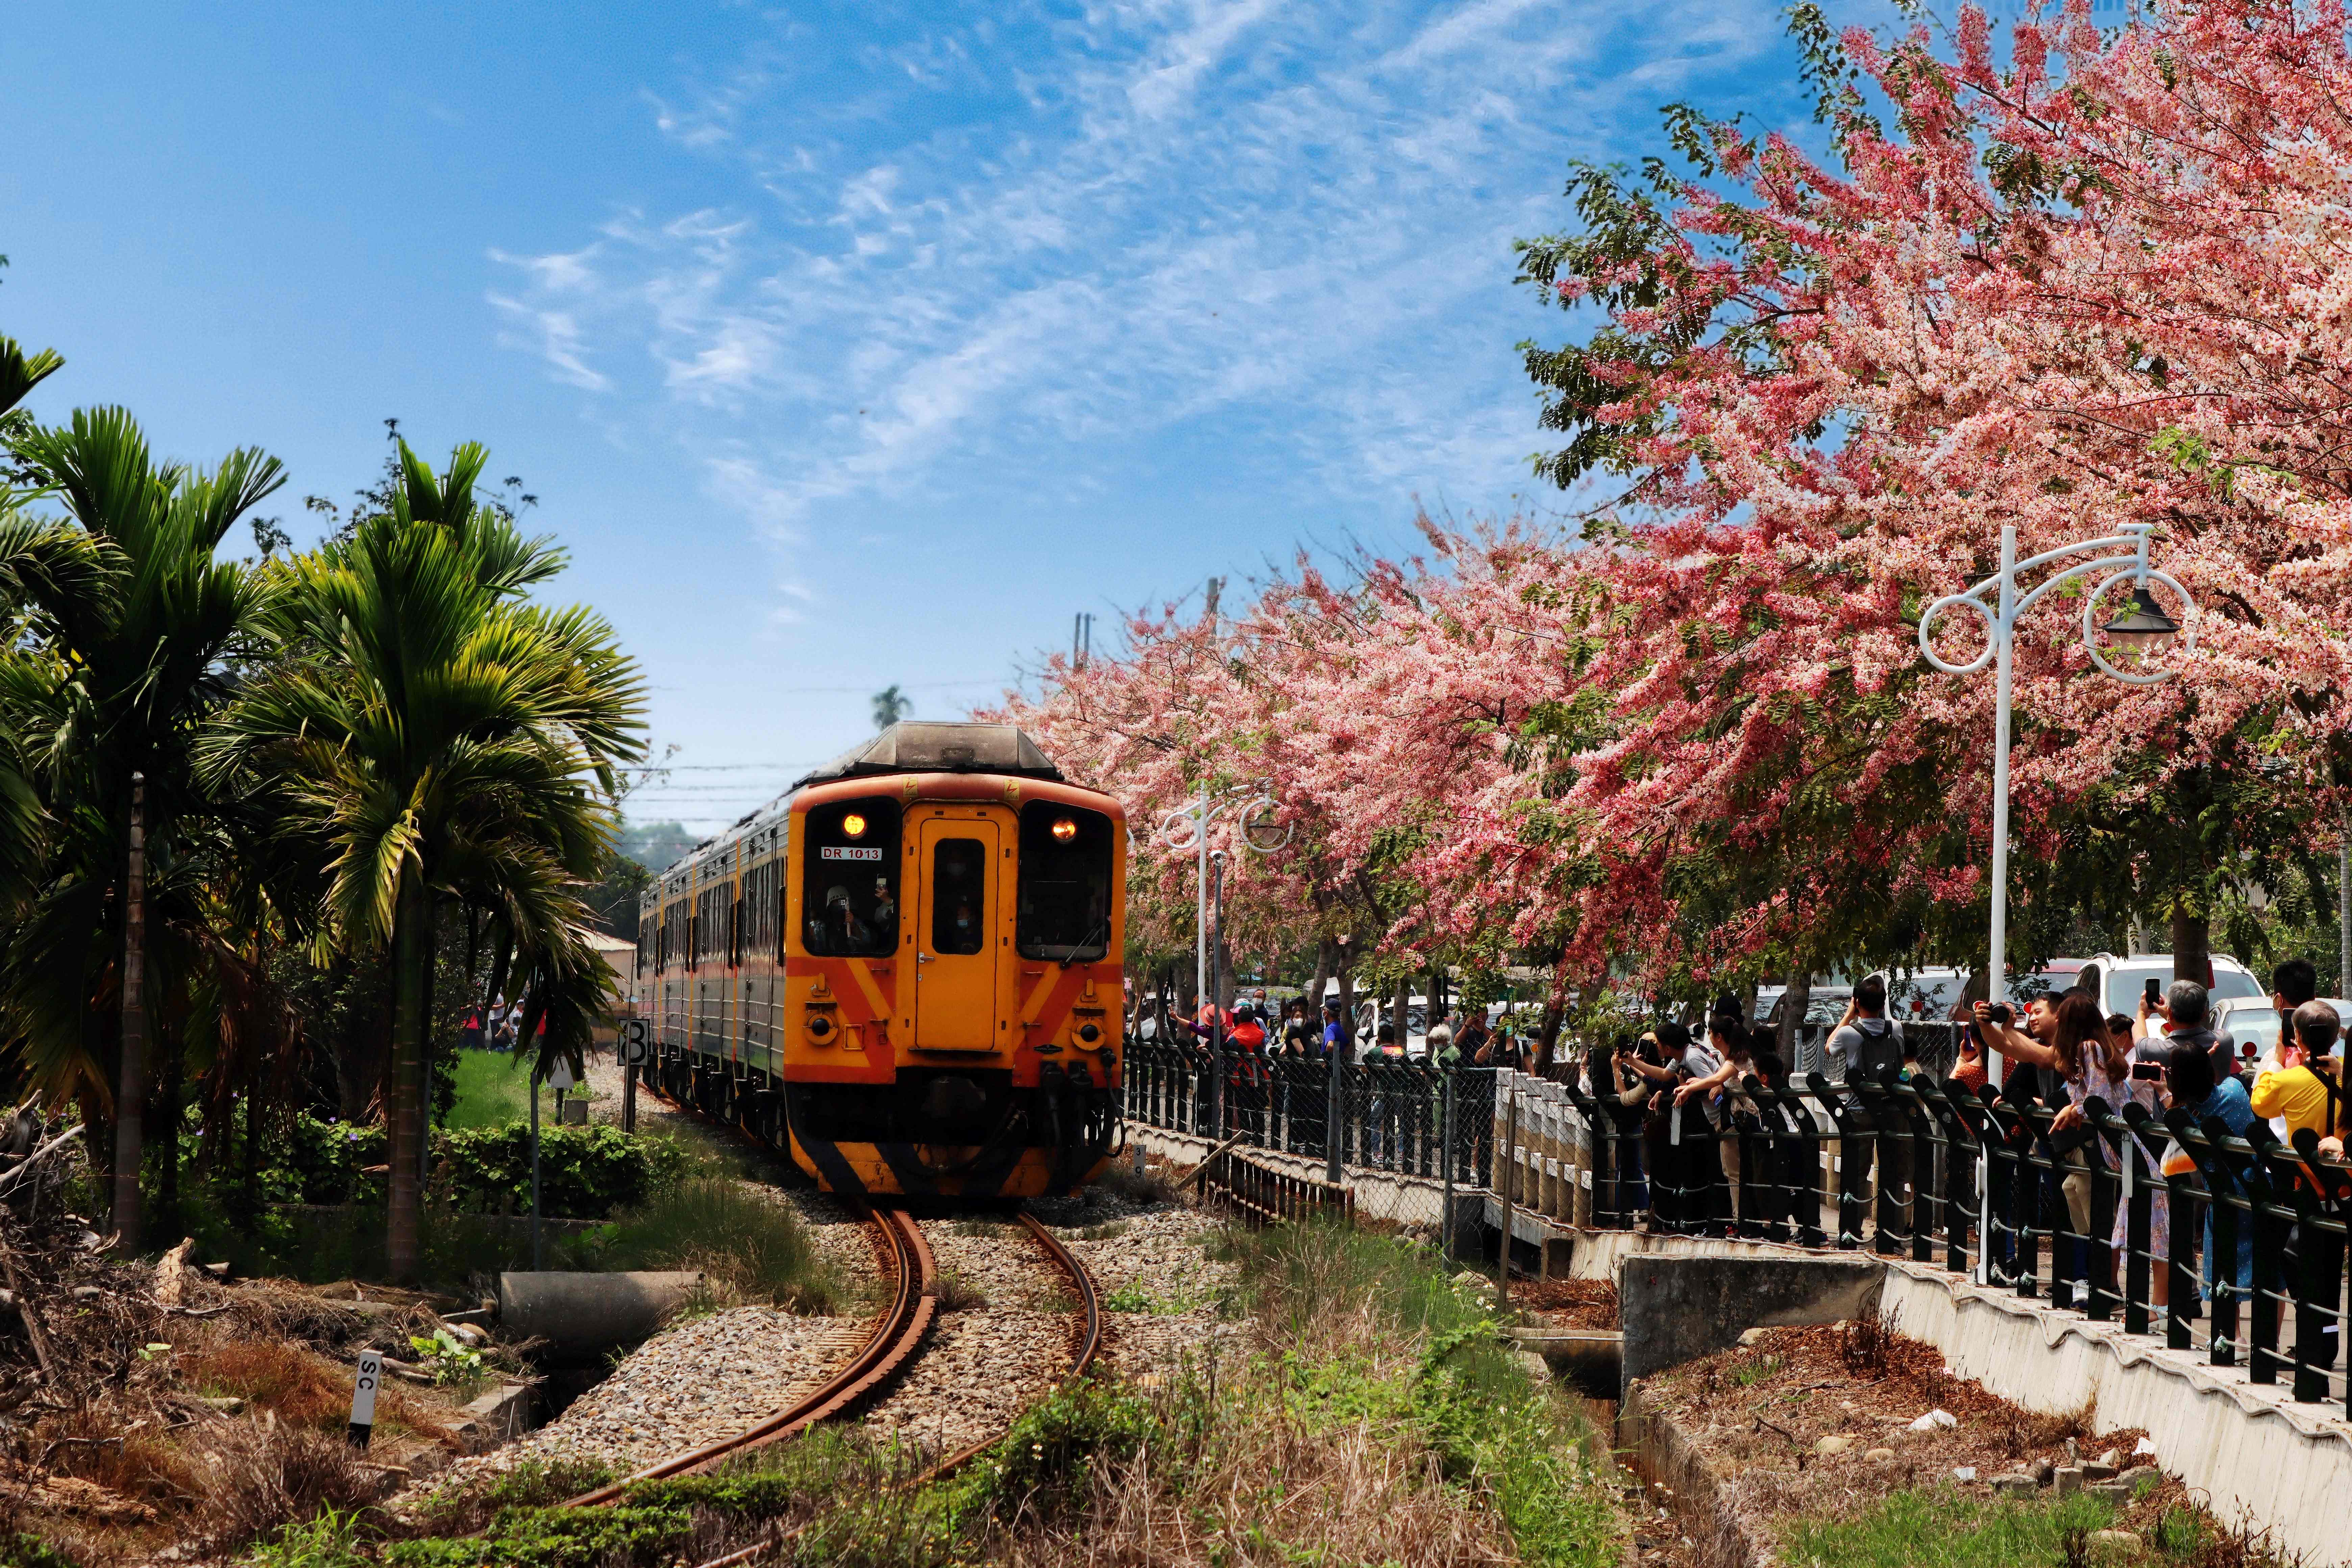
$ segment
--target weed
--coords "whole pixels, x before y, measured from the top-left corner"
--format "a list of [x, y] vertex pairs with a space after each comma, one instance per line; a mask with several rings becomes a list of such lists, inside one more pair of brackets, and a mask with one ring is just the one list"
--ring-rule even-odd
[[1751, 1387], [1778, 1374], [1787, 1365], [1787, 1357], [1779, 1355], [1766, 1355], [1756, 1360], [1739, 1364], [1733, 1373], [1735, 1384], [1742, 1387]]
[[950, 1517], [968, 1529], [986, 1519], [1006, 1525], [1024, 1516], [1051, 1521], [1069, 1513], [1083, 1494], [1094, 1463], [1116, 1464], [1130, 1457], [1147, 1439], [1152, 1426], [1150, 1406], [1135, 1396], [1087, 1379], [1061, 1387], [1020, 1416], [992, 1452], [969, 1468], [949, 1505]]
[[959, 1312], [989, 1306], [989, 1298], [982, 1288], [952, 1268], [940, 1271], [936, 1286], [938, 1310], [943, 1313]]
[[527, 1458], [503, 1471], [478, 1472], [468, 1482], [446, 1487], [433, 1495], [416, 1513], [416, 1530], [419, 1534], [468, 1534], [481, 1530], [503, 1510], [548, 1505], [601, 1487], [615, 1479], [615, 1472], [604, 1462], [580, 1456], [563, 1455], [551, 1458]]
[[437, 1327], [431, 1337], [410, 1335], [410, 1343], [424, 1363], [431, 1368], [436, 1384], [457, 1385], [470, 1395], [486, 1376], [484, 1356], [456, 1337], [446, 1327]]
[[673, 1561], [691, 1534], [691, 1521], [684, 1510], [625, 1505], [601, 1509], [509, 1509], [499, 1514], [480, 1537], [412, 1540], [393, 1543], [382, 1556], [386, 1568], [601, 1568], [608, 1563], [648, 1565]]
[[1175, 1190], [1162, 1174], [1148, 1170], [1139, 1177], [1129, 1163], [1114, 1160], [1105, 1170], [1097, 1184], [1129, 1203], [1145, 1207], [1161, 1206], [1175, 1202]]
[[287, 1426], [271, 1429], [243, 1423], [231, 1429], [215, 1452], [213, 1470], [206, 1490], [206, 1541], [215, 1551], [230, 1551], [264, 1538], [285, 1540], [289, 1531], [324, 1517], [345, 1531], [361, 1509], [375, 1497], [377, 1478], [341, 1436]]
[[763, 1301], [802, 1311], [826, 1312], [846, 1295], [842, 1286], [814, 1249], [799, 1219], [787, 1206], [728, 1177], [702, 1176], [675, 1184], [591, 1235], [581, 1247], [582, 1261], [604, 1269], [699, 1268], [710, 1278], [714, 1305], [738, 1301]]
[[269, 1542], [256, 1547], [244, 1562], [251, 1568], [366, 1568], [368, 1561], [360, 1549], [365, 1535], [361, 1511], [326, 1509], [306, 1521], [282, 1527]]
[[1889, 1353], [1895, 1338], [1894, 1325], [1872, 1312], [1841, 1323], [1837, 1349], [1846, 1370], [1859, 1376], [1884, 1377], [1890, 1372]]
[[1973, 1500], [1947, 1488], [1895, 1491], [1846, 1518], [1832, 1521], [1801, 1518], [1788, 1528], [1782, 1557], [1788, 1562], [1834, 1563], [1840, 1568], [1905, 1568], [1932, 1562], [1941, 1568], [2070, 1568], [2087, 1560], [2090, 1533], [2112, 1525], [2115, 1509], [2105, 1499], [2078, 1493], [2064, 1498], [2016, 1502]]
[[1127, 1234], [1131, 1227], [1128, 1222], [1113, 1222], [1082, 1228], [1078, 1234], [1080, 1240], [1101, 1240], [1113, 1239]]
[[0, 1568], [79, 1568], [75, 1561], [39, 1538], [28, 1533], [12, 1531], [0, 1536]]

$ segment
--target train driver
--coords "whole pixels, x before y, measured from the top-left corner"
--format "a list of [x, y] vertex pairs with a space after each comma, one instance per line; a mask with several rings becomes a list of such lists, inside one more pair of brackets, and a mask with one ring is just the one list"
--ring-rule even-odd
[[875, 900], [870, 925], [880, 944], [890, 944], [895, 941], [897, 910], [889, 879], [886, 876], [877, 876], [875, 880]]
[[818, 952], [844, 955], [862, 951], [869, 942], [869, 931], [852, 908], [851, 895], [846, 884], [836, 883], [828, 889], [824, 897], [824, 910], [821, 921], [811, 921], [810, 946]]

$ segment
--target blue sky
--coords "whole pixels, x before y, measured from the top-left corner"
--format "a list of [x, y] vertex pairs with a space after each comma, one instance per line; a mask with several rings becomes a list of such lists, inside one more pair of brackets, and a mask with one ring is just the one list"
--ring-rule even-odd
[[0, 331], [68, 358], [33, 407], [126, 403], [165, 453], [203, 461], [249, 442], [283, 457], [294, 477], [277, 510], [300, 541], [317, 533], [301, 495], [345, 497], [380, 464], [386, 416], [431, 455], [480, 438], [574, 553], [562, 591], [604, 609], [648, 670], [654, 736], [682, 766], [633, 809], [708, 826], [730, 819], [869, 729], [867, 694], [894, 680], [913, 690], [919, 716], [955, 716], [1068, 638], [1071, 618], [1179, 598], [1219, 573], [1244, 582], [1298, 548], [1407, 548], [1415, 501], [1471, 515], [1533, 501], [1525, 458], [1544, 444], [1513, 344], [1561, 328], [1512, 278], [1511, 239], [1564, 225], [1567, 163], [1658, 152], [1658, 103], [1742, 104], [1765, 125], [1801, 118], [1775, 6], [1748, 0], [1286, 6], [1261, 1], [976, 6], [44, 5], [13, 6], [0, 99]]

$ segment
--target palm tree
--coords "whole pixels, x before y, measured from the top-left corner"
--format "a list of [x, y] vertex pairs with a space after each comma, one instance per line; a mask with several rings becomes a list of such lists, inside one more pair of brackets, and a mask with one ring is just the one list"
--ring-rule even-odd
[[[115, 1169], [131, 1177], [119, 1187], [114, 1223], [129, 1247], [138, 1239], [144, 1065], [122, 1052], [118, 992], [124, 943], [126, 858], [133, 774], [145, 775], [151, 876], [142, 955], [158, 995], [180, 994], [194, 960], [190, 939], [203, 928], [196, 882], [182, 846], [210, 807], [191, 777], [190, 749], [202, 724], [231, 694], [236, 665], [250, 649], [259, 594], [253, 574], [215, 553], [234, 522], [282, 483], [278, 463], [252, 448], [235, 451], [210, 473], [155, 462], [136, 423], [119, 407], [77, 411], [67, 426], [18, 428], [11, 450], [68, 514], [63, 522], [15, 521], [24, 547], [50, 552], [46, 569], [19, 571], [10, 587], [18, 617], [8, 655], [0, 660], [0, 709], [43, 805], [46, 867], [0, 957], [0, 999], [22, 1069], [36, 1089], [80, 1097], [88, 1121], [116, 1121]], [[176, 1019], [161, 1018], [159, 1058], [177, 1067]]]
[[555, 611], [524, 601], [523, 589], [559, 572], [564, 559], [547, 539], [523, 540], [509, 517], [472, 496], [487, 455], [479, 446], [461, 446], [438, 477], [403, 443], [390, 510], [362, 521], [350, 538], [288, 565], [275, 604], [280, 655], [227, 714], [205, 748], [205, 769], [216, 779], [247, 770], [268, 776], [332, 848], [320, 942], [353, 951], [390, 950], [394, 1042], [385, 1098], [392, 1137], [387, 1248], [394, 1278], [414, 1279], [418, 1264], [430, 976], [438, 914], [451, 905], [490, 914], [500, 963], [526, 984], [526, 1027], [548, 1021], [544, 1055], [578, 1055], [610, 974], [585, 942], [581, 899], [614, 833], [615, 765], [642, 756], [643, 685], [604, 620], [581, 607]]
[[913, 705], [911, 699], [902, 692], [898, 685], [894, 684], [875, 694], [872, 703], [872, 713], [877, 732], [903, 720], [911, 711]]

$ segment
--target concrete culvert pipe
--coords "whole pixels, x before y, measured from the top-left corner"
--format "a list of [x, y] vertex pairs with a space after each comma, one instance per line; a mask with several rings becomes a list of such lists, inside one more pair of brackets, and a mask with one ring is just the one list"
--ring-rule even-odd
[[503, 1272], [499, 1278], [499, 1317], [502, 1338], [544, 1340], [551, 1353], [562, 1357], [594, 1356], [645, 1340], [704, 1281], [701, 1271], [570, 1272]]

